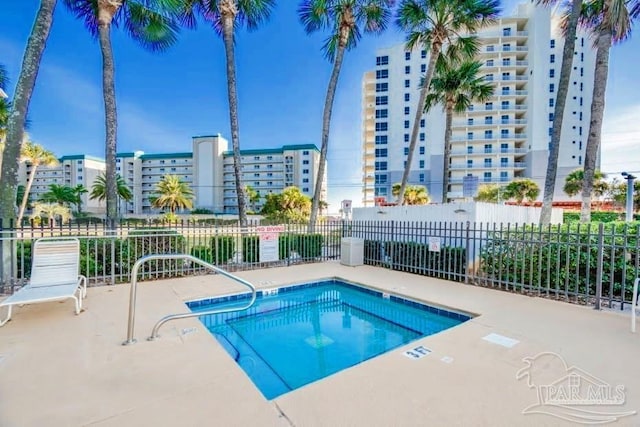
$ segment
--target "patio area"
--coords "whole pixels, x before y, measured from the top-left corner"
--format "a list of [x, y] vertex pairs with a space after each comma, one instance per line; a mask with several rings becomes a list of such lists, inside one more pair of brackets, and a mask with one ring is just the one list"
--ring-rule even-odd
[[[174, 321], [162, 327], [158, 341], [145, 341], [156, 321], [165, 315], [187, 311], [184, 301], [246, 290], [221, 276], [211, 275], [139, 283], [134, 346], [121, 346], [126, 337], [130, 285], [90, 287], [83, 314], [74, 316], [72, 302], [39, 304], [15, 309], [13, 320], [0, 329], [0, 426], [206, 426], [416, 426], [421, 425], [512, 426], [573, 425], [579, 421], [612, 421], [618, 425], [640, 425], [640, 405], [640, 333], [631, 334], [629, 313], [597, 311], [592, 308], [373, 267], [345, 267], [335, 261], [237, 273], [262, 289], [323, 278], [337, 277], [433, 304], [474, 313], [478, 316], [462, 325], [416, 341], [268, 402], [197, 318]], [[622, 395], [623, 405], [583, 404], [584, 411], [574, 409], [581, 404], [574, 397], [569, 409], [547, 404], [537, 413], [522, 414], [525, 409], [558, 391], [559, 381], [568, 376], [599, 385], [600, 400]], [[403, 352], [422, 344], [432, 352], [419, 360], [406, 357]], [[526, 365], [523, 358], [534, 358], [530, 376], [515, 377]], [[566, 367], [553, 354], [536, 359], [536, 354], [551, 351], [565, 360]], [[493, 333], [498, 342], [483, 339]]]

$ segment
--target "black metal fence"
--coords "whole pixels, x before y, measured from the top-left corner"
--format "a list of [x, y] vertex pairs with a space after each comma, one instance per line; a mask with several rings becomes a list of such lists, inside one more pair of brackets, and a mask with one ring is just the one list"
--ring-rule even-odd
[[[14, 229], [3, 229], [0, 247], [0, 275], [2, 279], [0, 293], [12, 293], [29, 279], [31, 267], [31, 248], [34, 241], [43, 237], [68, 236], [77, 237], [81, 242], [80, 265], [81, 274], [85, 275], [90, 285], [111, 284], [131, 281], [131, 268], [139, 258], [145, 255], [161, 253], [187, 253], [230, 271], [282, 266], [307, 262], [320, 262], [339, 258], [342, 222], [319, 222], [311, 233], [306, 224], [287, 224], [275, 226], [257, 226], [240, 227], [234, 224], [215, 225], [203, 223], [181, 222], [177, 223], [137, 224], [123, 224], [115, 228], [110, 228], [101, 223], [49, 227], [45, 226]], [[142, 267], [142, 280], [176, 277], [207, 272], [204, 268], [180, 260], [150, 261]], [[272, 238], [270, 246], [264, 243], [265, 234]]]
[[640, 223], [576, 224], [552, 226], [442, 222], [362, 222], [354, 221], [344, 226], [344, 236], [364, 238], [364, 264], [383, 266], [387, 268], [504, 290], [548, 297], [584, 304], [622, 308], [631, 302], [633, 282], [640, 274]]
[[[242, 228], [234, 224], [183, 223], [143, 225], [124, 224], [112, 230], [101, 224], [68, 225], [55, 227], [35, 227], [3, 230], [0, 248], [2, 286], [0, 292], [10, 293], [29, 279], [32, 242], [38, 238], [64, 235], [78, 237], [81, 241], [81, 272], [88, 277], [90, 284], [109, 284], [130, 281], [131, 266], [142, 256], [154, 253], [187, 253], [231, 271], [243, 270], [340, 259], [342, 237], [363, 238], [365, 264], [471, 284], [565, 300], [578, 303], [621, 308], [630, 303], [633, 281], [640, 273], [640, 228], [637, 223], [579, 224], [540, 227], [536, 225], [490, 224], [452, 222], [337, 221], [319, 223], [311, 233], [305, 224], [287, 224], [271, 229], [254, 225]], [[144, 266], [142, 279], [165, 278], [204, 273], [203, 269], [182, 261], [154, 261]], [[264, 245], [265, 233], [272, 236], [269, 248]]]

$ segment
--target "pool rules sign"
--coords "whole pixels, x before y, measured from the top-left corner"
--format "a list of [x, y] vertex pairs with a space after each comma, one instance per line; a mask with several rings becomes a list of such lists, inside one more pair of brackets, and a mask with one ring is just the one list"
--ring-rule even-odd
[[256, 230], [259, 235], [259, 262], [271, 262], [279, 260], [279, 253], [278, 246], [280, 233], [285, 231], [283, 226], [259, 226]]

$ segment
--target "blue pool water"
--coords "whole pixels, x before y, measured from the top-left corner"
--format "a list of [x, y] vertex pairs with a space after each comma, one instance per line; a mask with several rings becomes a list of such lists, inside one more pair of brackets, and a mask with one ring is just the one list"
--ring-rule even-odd
[[[468, 315], [429, 306], [337, 280], [326, 280], [267, 291], [258, 293], [256, 303], [247, 311], [201, 316], [201, 321], [242, 368], [267, 398], [272, 399], [282, 394], [350, 367], [421, 337], [433, 334], [457, 325], [469, 319]], [[187, 302], [193, 312], [219, 308], [233, 307], [246, 304], [249, 294]]]

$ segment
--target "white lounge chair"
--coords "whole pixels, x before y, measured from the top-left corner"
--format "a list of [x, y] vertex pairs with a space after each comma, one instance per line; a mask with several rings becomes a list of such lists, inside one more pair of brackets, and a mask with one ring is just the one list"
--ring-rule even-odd
[[638, 308], [639, 303], [638, 298], [638, 289], [640, 281], [640, 278], [636, 278], [634, 282], [632, 297], [631, 316], [631, 330], [634, 334], [636, 331], [636, 311]]
[[75, 303], [75, 311], [78, 315], [82, 309], [82, 300], [86, 295], [86, 277], [79, 275], [80, 259], [80, 241], [75, 238], [43, 238], [36, 241], [33, 245], [31, 275], [29, 283], [4, 300], [0, 302], [0, 307], [7, 306], [8, 310], [6, 318], [0, 321], [0, 327], [11, 319], [12, 307], [18, 305], [73, 299]]

